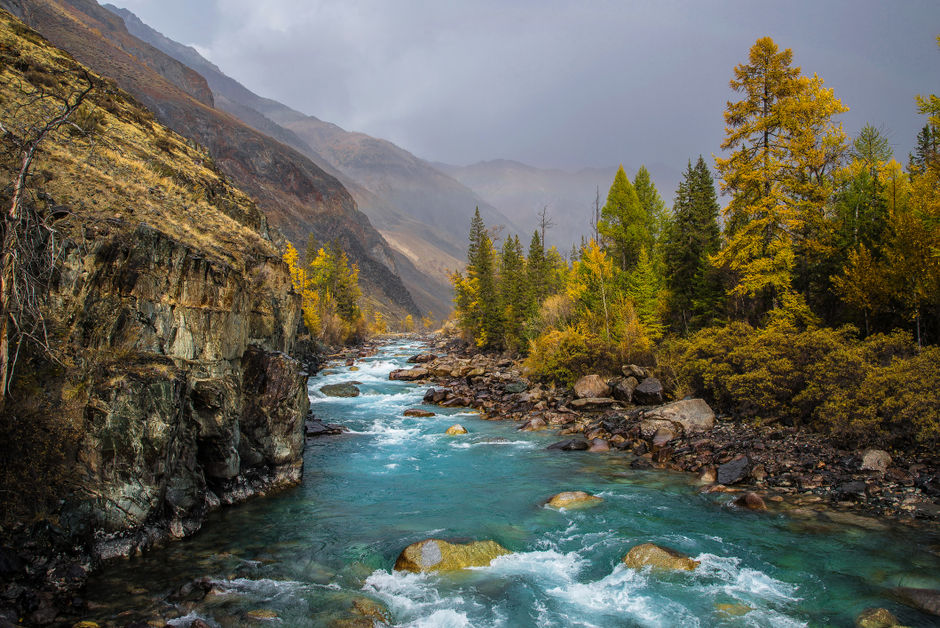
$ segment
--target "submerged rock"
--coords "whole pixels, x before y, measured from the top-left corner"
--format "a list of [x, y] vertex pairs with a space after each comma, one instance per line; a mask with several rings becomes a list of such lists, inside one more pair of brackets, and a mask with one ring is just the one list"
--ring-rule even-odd
[[352, 613], [363, 618], [370, 618], [386, 624], [391, 623], [391, 616], [387, 608], [382, 604], [369, 598], [363, 597], [355, 598], [350, 609]]
[[348, 383], [342, 383], [326, 385], [323, 386], [319, 389], [324, 395], [334, 397], [354, 397], [359, 396], [360, 392], [357, 386], [347, 382]]
[[469, 433], [462, 425], [458, 424], [454, 424], [448, 428], [445, 432], [446, 435], [461, 435]]
[[579, 439], [569, 439], [557, 442], [550, 445], [545, 449], [568, 451], [581, 451], [589, 449], [590, 445], [585, 440]]
[[763, 511], [767, 510], [766, 504], [761, 496], [753, 492], [746, 492], [733, 500], [733, 504], [738, 507], [756, 511]]
[[517, 428], [520, 431], [539, 431], [547, 429], [548, 425], [544, 419], [540, 417], [534, 417]]
[[745, 615], [753, 610], [753, 608], [744, 604], [718, 603], [714, 607], [718, 613], [731, 617], [741, 616]]
[[650, 543], [645, 543], [632, 548], [621, 561], [629, 567], [638, 570], [648, 566], [658, 570], [685, 570], [690, 571], [696, 569], [700, 563], [686, 555], [673, 549], [663, 547]]
[[579, 508], [591, 506], [598, 504], [604, 500], [601, 498], [582, 491], [567, 491], [554, 495], [547, 503], [547, 505], [554, 508]]
[[344, 426], [337, 424], [328, 424], [318, 420], [309, 420], [305, 422], [305, 435], [308, 437], [313, 437], [329, 435], [339, 435], [348, 430]]
[[491, 540], [457, 544], [450, 543], [439, 539], [429, 539], [408, 546], [401, 552], [394, 566], [394, 570], [415, 572], [444, 571], [460, 570], [469, 567], [488, 566], [494, 558], [511, 553], [505, 548]]
[[275, 611], [268, 609], [255, 609], [247, 612], [246, 616], [252, 619], [262, 621], [270, 621], [278, 619], [278, 615]]
[[610, 446], [607, 440], [599, 438], [594, 438], [591, 442], [588, 452], [606, 452], [610, 451]]
[[434, 412], [424, 410], [416, 408], [408, 408], [403, 413], [404, 416], [409, 417], [426, 418], [435, 416]]
[[900, 601], [907, 605], [927, 613], [940, 616], [940, 590], [934, 589], [900, 587], [893, 590]]
[[870, 608], [865, 610], [857, 616], [854, 624], [856, 628], [892, 628], [900, 625], [898, 619], [891, 612], [884, 608]]

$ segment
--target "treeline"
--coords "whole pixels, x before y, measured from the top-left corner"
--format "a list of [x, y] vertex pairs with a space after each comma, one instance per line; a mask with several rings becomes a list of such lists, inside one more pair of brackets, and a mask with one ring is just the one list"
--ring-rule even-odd
[[[751, 49], [747, 62], [735, 67], [730, 85], [740, 98], [725, 109], [726, 136], [715, 164], [726, 207], [721, 208], [713, 174], [703, 158], [688, 163], [670, 211], [661, 199], [645, 167], [630, 180], [620, 166], [602, 208], [596, 208], [590, 237], [566, 259], [543, 246], [544, 233], [534, 233], [526, 256], [516, 235], [505, 239], [498, 252], [477, 211], [472, 221], [466, 271], [453, 275], [457, 321], [464, 335], [480, 347], [527, 352], [527, 365], [534, 377], [568, 383], [585, 372], [615, 371], [625, 362], [653, 363], [658, 359], [678, 391], [704, 395], [728, 412], [768, 420], [811, 423], [841, 434], [865, 433], [867, 437], [896, 441], [936, 442], [940, 432], [940, 354], [919, 347], [940, 341], [940, 100], [934, 95], [918, 99], [918, 108], [928, 119], [905, 166], [895, 158], [884, 132], [868, 124], [851, 140], [834, 118], [847, 109], [817, 75], [805, 76], [792, 63], [792, 52], [763, 37]], [[903, 430], [869, 402], [862, 418], [854, 394], [875, 382], [895, 382], [901, 373], [920, 376], [918, 410], [917, 428]], [[794, 340], [820, 341], [858, 368], [849, 378], [780, 377], [779, 372], [836, 368], [829, 357], [814, 351], [793, 354]], [[757, 386], [747, 373], [760, 367], [778, 373]], [[774, 404], [767, 399], [799, 396], [813, 402]], [[761, 361], [742, 360], [739, 350], [746, 345]], [[821, 399], [844, 399], [820, 412]], [[895, 403], [907, 391], [892, 391]]]

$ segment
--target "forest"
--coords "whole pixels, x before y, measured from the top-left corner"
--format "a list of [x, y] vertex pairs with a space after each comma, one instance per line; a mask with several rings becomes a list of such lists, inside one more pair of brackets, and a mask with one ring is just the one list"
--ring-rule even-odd
[[911, 109], [926, 117], [912, 153], [904, 158], [894, 155], [884, 130], [867, 124], [851, 139], [836, 118], [848, 109], [817, 75], [808, 76], [792, 64], [793, 52], [764, 37], [751, 46], [747, 60], [734, 68], [730, 86], [736, 95], [724, 111], [725, 137], [712, 169], [702, 156], [689, 161], [670, 209], [661, 198], [645, 166], [631, 180], [620, 166], [603, 205], [596, 201], [589, 237], [567, 257], [545, 244], [545, 230], [533, 232], [527, 251], [516, 234], [498, 240], [498, 231], [488, 229], [477, 212], [471, 222], [466, 270], [453, 274], [457, 325], [465, 338], [481, 348], [524, 353], [531, 377], [566, 386], [587, 372], [616, 373], [625, 364], [653, 365], [675, 396], [702, 395], [720, 411], [743, 419], [808, 426], [841, 439], [901, 448], [931, 448], [940, 442], [940, 187], [940, 99], [935, 95], [918, 97]]

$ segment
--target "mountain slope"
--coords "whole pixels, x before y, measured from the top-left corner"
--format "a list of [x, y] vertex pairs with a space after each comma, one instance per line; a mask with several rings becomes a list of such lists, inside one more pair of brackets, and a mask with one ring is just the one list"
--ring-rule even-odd
[[389, 305], [393, 316], [419, 312], [409, 292], [395, 272], [395, 254], [363, 213], [356, 210], [355, 202], [341, 183], [301, 153], [255, 130], [233, 116], [211, 107], [211, 99], [192, 97], [209, 90], [205, 80], [193, 70], [127, 32], [123, 20], [90, 0], [0, 0], [0, 4], [25, 20], [55, 44], [67, 50], [102, 75], [109, 76], [155, 113], [161, 122], [206, 147], [220, 168], [253, 198], [285, 236], [302, 248], [311, 232], [319, 242], [336, 241], [359, 267], [365, 293]]
[[462, 266], [466, 247], [466, 235], [473, 209], [478, 206], [487, 224], [506, 226], [509, 231], [517, 230], [512, 221], [465, 186], [394, 144], [359, 133], [348, 132], [335, 125], [298, 112], [282, 104], [255, 94], [227, 75], [192, 48], [171, 40], [143, 23], [130, 11], [109, 5], [104, 6], [122, 17], [131, 33], [192, 68], [205, 77], [212, 90], [217, 105], [257, 129], [299, 150], [339, 178], [397, 253], [400, 273], [417, 300], [440, 316], [451, 310], [451, 291], [447, 273]]

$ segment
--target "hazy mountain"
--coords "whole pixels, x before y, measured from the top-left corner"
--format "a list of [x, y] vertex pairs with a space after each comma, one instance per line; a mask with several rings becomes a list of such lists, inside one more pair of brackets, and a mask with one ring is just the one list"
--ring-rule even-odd
[[345, 130], [336, 125], [294, 110], [276, 101], [259, 96], [228, 76], [194, 49], [169, 39], [145, 24], [128, 10], [106, 5], [104, 6], [123, 18], [130, 32], [205, 76], [217, 106], [255, 128], [302, 152], [342, 181], [356, 201], [360, 210], [367, 214], [395, 251], [397, 267], [404, 281], [423, 309], [430, 309], [440, 317], [451, 309], [451, 290], [446, 274], [463, 265], [470, 218], [477, 205], [488, 225], [504, 225], [509, 232], [520, 230], [511, 220], [465, 185], [439, 171], [430, 164], [388, 141]]
[[102, 75], [108, 76], [152, 111], [162, 123], [207, 148], [218, 167], [257, 202], [272, 224], [297, 245], [303, 246], [310, 232], [321, 242], [337, 241], [359, 267], [365, 293], [375, 301], [383, 303], [395, 316], [420, 311], [396, 272], [396, 255], [362, 212], [341, 182], [298, 151], [260, 132], [215, 107], [211, 91], [203, 76], [128, 32], [123, 21], [91, 0], [0, 0], [0, 5], [18, 15], [56, 45], [63, 48]]
[[[525, 244], [539, 221], [538, 214], [544, 207], [555, 226], [547, 231], [546, 238], [549, 244], [557, 246], [564, 254], [573, 246], [579, 243], [582, 236], [590, 237], [594, 201], [597, 193], [603, 206], [617, 167], [584, 169], [574, 172], [552, 169], [541, 169], [511, 160], [492, 160], [465, 166], [457, 166], [439, 163], [433, 165], [473, 190], [509, 217], [511, 221], [523, 228], [522, 238]], [[672, 205], [673, 195], [681, 175], [679, 171], [659, 164], [647, 165], [661, 195], [668, 206]], [[640, 164], [631, 169], [630, 164], [624, 164], [631, 180]]]

